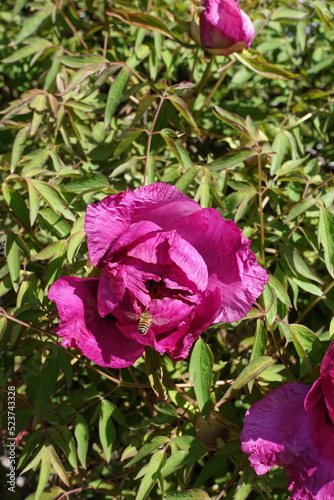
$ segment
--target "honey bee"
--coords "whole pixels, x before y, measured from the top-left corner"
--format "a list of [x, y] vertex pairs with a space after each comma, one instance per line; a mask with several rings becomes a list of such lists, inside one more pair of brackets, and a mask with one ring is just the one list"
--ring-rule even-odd
[[169, 320], [165, 318], [153, 318], [150, 313], [146, 310], [139, 316], [132, 313], [130, 313], [126, 314], [132, 319], [139, 319], [138, 326], [138, 332], [142, 335], [146, 335], [152, 323], [155, 324], [160, 325], [165, 324], [169, 322]]

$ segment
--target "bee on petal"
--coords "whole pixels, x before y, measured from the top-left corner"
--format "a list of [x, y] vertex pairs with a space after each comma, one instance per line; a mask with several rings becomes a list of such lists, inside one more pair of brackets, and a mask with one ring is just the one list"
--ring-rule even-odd
[[127, 316], [132, 319], [139, 319], [138, 326], [138, 332], [142, 335], [146, 335], [152, 323], [155, 324], [160, 325], [165, 324], [169, 322], [169, 320], [165, 318], [153, 318], [151, 314], [146, 310], [139, 316], [138, 315], [131, 313], [127, 313]]

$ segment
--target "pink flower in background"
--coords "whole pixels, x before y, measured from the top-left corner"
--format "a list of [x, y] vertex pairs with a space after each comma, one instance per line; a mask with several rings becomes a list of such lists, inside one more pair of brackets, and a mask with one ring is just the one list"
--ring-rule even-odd
[[195, 41], [203, 46], [208, 52], [218, 55], [226, 55], [240, 51], [244, 48], [250, 48], [251, 43], [255, 35], [254, 28], [252, 22], [246, 13], [240, 9], [238, 0], [202, 0], [202, 5], [199, 9], [200, 12], [198, 22], [194, 19], [191, 25], [191, 34]]
[[321, 364], [320, 375], [311, 387], [297, 383], [288, 383], [274, 390], [261, 400], [257, 402], [247, 411], [241, 436], [242, 450], [246, 453], [251, 453], [249, 458], [252, 466], [258, 475], [264, 474], [274, 466], [286, 467], [289, 483], [288, 487], [292, 492], [291, 498], [295, 500], [334, 500], [334, 342], [329, 348]]
[[[88, 205], [85, 223], [90, 261], [100, 270], [100, 277], [83, 279], [69, 276], [58, 279], [50, 289], [49, 298], [56, 302], [61, 322], [56, 333], [63, 338], [62, 345], [66, 347], [75, 347], [90, 359], [102, 366], [123, 367], [133, 364], [143, 353], [145, 346], [151, 346], [160, 353], [166, 352], [174, 359], [185, 359], [192, 344], [209, 325], [222, 321], [231, 322], [244, 317], [262, 291], [268, 277], [266, 271], [259, 265], [253, 252], [249, 249], [250, 241], [243, 236], [240, 229], [231, 221], [225, 221], [217, 210], [209, 208], [203, 209], [195, 202], [169, 184], [157, 183], [136, 190], [108, 196], [98, 203]], [[138, 320], [145, 311], [152, 319], [145, 335], [138, 332]]]

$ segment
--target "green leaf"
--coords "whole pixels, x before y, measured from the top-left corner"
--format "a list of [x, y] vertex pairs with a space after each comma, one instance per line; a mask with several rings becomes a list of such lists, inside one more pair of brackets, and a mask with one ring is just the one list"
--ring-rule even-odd
[[206, 168], [205, 170], [202, 166], [201, 172], [202, 170], [202, 176], [201, 174], [200, 182], [196, 195], [196, 199], [200, 201], [200, 204], [202, 208], [207, 208], [211, 206], [210, 185], [211, 178], [210, 173]]
[[155, 436], [157, 437], [153, 437], [151, 441], [143, 445], [136, 454], [136, 455], [124, 466], [128, 468], [131, 467], [153, 452], [159, 448], [166, 445], [169, 441], [169, 438], [166, 436]]
[[166, 500], [209, 500], [212, 498], [204, 491], [196, 488], [192, 488], [190, 489], [186, 489], [179, 492], [172, 493], [168, 493], [166, 496]]
[[168, 458], [164, 466], [161, 471], [161, 473], [164, 478], [176, 471], [189, 465], [194, 464], [207, 452], [207, 448], [203, 442], [198, 439], [191, 436], [181, 436], [173, 439], [172, 444], [179, 448], [179, 449], [171, 454]]
[[299, 288], [300, 288], [314, 295], [321, 297], [323, 296], [323, 292], [322, 289], [310, 282], [305, 280], [299, 279], [295, 277], [289, 279], [291, 285], [291, 281], [293, 280], [295, 284], [297, 284]]
[[78, 467], [76, 450], [74, 444], [72, 434], [66, 426], [62, 425], [57, 426], [53, 426], [48, 430], [50, 437], [50, 441], [53, 437], [53, 443], [61, 448], [70, 464], [76, 472]]
[[5, 250], [9, 272], [13, 288], [17, 292], [19, 287], [20, 265], [20, 255], [19, 246], [16, 237], [12, 232], [8, 232], [7, 235]]
[[316, 202], [317, 201], [313, 198], [307, 198], [303, 200], [302, 200], [296, 205], [294, 206], [288, 214], [284, 222], [287, 224], [313, 206]]
[[333, 341], [334, 339], [334, 317], [333, 317], [330, 323], [329, 331], [329, 335], [330, 341]]
[[133, 127], [140, 121], [146, 111], [159, 96], [157, 95], [147, 95], [142, 98], [139, 103], [137, 111], [133, 121], [131, 125]]
[[124, 98], [125, 93], [128, 82], [131, 75], [131, 69], [127, 68], [123, 68], [116, 77], [114, 81], [111, 85], [109, 89], [106, 106], [104, 122], [104, 128], [107, 129], [110, 125], [111, 120], [114, 115], [116, 110], [118, 106]]
[[165, 452], [162, 450], [157, 450], [152, 456], [149, 463], [145, 468], [145, 474], [140, 484], [135, 500], [145, 500], [148, 496], [150, 492], [158, 480], [160, 476], [161, 470], [165, 462], [166, 458]]
[[92, 86], [91, 86], [84, 96], [84, 100], [85, 99], [102, 86], [113, 73], [115, 73], [120, 66], [120, 63], [109, 63], [106, 68], [101, 70], [98, 75]]
[[178, 180], [174, 186], [182, 192], [185, 192], [191, 183], [195, 178], [197, 174], [201, 167], [197, 166], [193, 166], [195, 167], [188, 168], [185, 172]]
[[39, 128], [45, 115], [45, 111], [47, 108], [47, 101], [46, 96], [44, 93], [40, 93], [42, 94], [39, 94], [31, 101], [30, 106], [31, 109], [34, 109], [33, 117], [31, 121], [30, 128], [30, 136], [36, 135], [35, 134]]
[[199, 408], [200, 411], [205, 419], [208, 419], [210, 414], [210, 394], [212, 379], [213, 359], [213, 355], [209, 346], [200, 338], [198, 338], [193, 349], [190, 360], [189, 369], [189, 376], [190, 382], [194, 385], [194, 389]]
[[289, 267], [295, 276], [299, 278], [299, 275], [317, 282], [322, 284], [322, 281], [308, 265], [305, 261], [300, 253], [296, 248], [288, 247], [287, 246], [283, 248], [283, 253], [287, 262]]
[[249, 382], [257, 377], [267, 369], [274, 363], [273, 359], [267, 356], [261, 356], [252, 360], [242, 371], [226, 392], [221, 401], [227, 401], [231, 395], [249, 383]]
[[76, 219], [73, 213], [67, 208], [66, 203], [60, 195], [57, 189], [43, 181], [38, 180], [34, 179], [34, 181], [30, 181], [38, 191], [42, 197], [51, 208], [57, 213], [61, 215], [65, 218], [69, 220], [75, 221]]
[[258, 52], [254, 50], [243, 50], [242, 54], [234, 53], [232, 57], [236, 58], [243, 64], [248, 68], [260, 75], [266, 78], [273, 79], [287, 80], [288, 79], [294, 79], [298, 77], [298, 74], [290, 72], [281, 67], [267, 62], [262, 55]]
[[160, 133], [167, 145], [181, 165], [187, 169], [192, 167], [192, 162], [186, 150], [183, 146], [181, 142], [177, 139], [177, 135], [170, 129], [162, 129]]
[[82, 243], [85, 238], [86, 234], [84, 230], [73, 233], [72, 235], [71, 235], [67, 243], [67, 258], [68, 262], [73, 262], [74, 258], [80, 249]]
[[62, 245], [59, 245], [59, 252], [53, 256], [49, 262], [47, 269], [45, 273], [45, 289], [46, 291], [59, 276], [62, 270], [64, 261], [66, 254], [66, 241], [62, 241]]
[[270, 276], [270, 278], [269, 283], [272, 290], [280, 301], [289, 307], [291, 307], [291, 301], [289, 296], [286, 290], [281, 282], [274, 276]]
[[50, 445], [51, 464], [62, 481], [69, 487], [69, 482], [67, 478], [67, 475], [63, 466], [54, 448]]
[[60, 241], [53, 242], [51, 243], [42, 250], [32, 257], [36, 260], [48, 260], [57, 255], [60, 253], [62, 254], [63, 252], [65, 240], [58, 240]]
[[1, 340], [5, 332], [7, 325], [7, 317], [0, 314], [0, 340]]
[[305, 19], [311, 16], [310, 12], [303, 10], [299, 4], [298, 6], [298, 10], [283, 6], [276, 9], [272, 12], [270, 17], [272, 21], [285, 20], [289, 20], [296, 21]]
[[259, 357], [264, 355], [268, 338], [267, 337], [267, 333], [265, 329], [264, 325], [261, 319], [257, 319], [257, 325], [254, 337], [254, 339], [252, 351], [250, 358], [251, 361]]
[[20, 129], [19, 130], [16, 135], [14, 141], [12, 149], [12, 152], [10, 164], [10, 173], [14, 173], [15, 169], [21, 158], [26, 145], [26, 141], [29, 133], [29, 128], [28, 126]]
[[68, 388], [70, 388], [72, 384], [73, 378], [73, 368], [71, 363], [70, 360], [68, 352], [64, 349], [59, 349], [58, 354], [60, 363], [60, 367], [61, 371], [64, 375], [66, 382]]
[[324, 207], [320, 207], [319, 230], [319, 243], [321, 243], [324, 249], [325, 264], [330, 275], [334, 278], [334, 216], [332, 212]]
[[250, 137], [251, 135], [249, 131], [245, 120], [236, 114], [228, 111], [219, 107], [220, 106], [215, 106], [213, 111], [215, 115], [222, 121], [228, 125], [235, 130]]
[[84, 417], [79, 413], [77, 413], [75, 421], [75, 427], [74, 432], [77, 443], [77, 451], [79, 460], [83, 468], [86, 469], [86, 464], [87, 454], [89, 443], [89, 429], [86, 421]]
[[267, 283], [264, 287], [264, 288], [262, 296], [262, 300], [264, 305], [264, 309], [266, 314], [266, 321], [269, 327], [270, 326], [271, 326], [274, 322], [277, 316], [277, 299], [269, 283]]
[[297, 352], [302, 361], [306, 361], [308, 367], [311, 371], [313, 366], [309, 363], [308, 358], [315, 364], [322, 358], [322, 346], [321, 342], [315, 334], [315, 333], [306, 327], [302, 325], [296, 324], [290, 324], [289, 326], [290, 334]]
[[39, 212], [39, 195], [38, 191], [33, 183], [28, 179], [26, 179], [27, 181], [29, 200], [30, 209], [29, 210], [30, 225], [33, 226]]
[[60, 62], [66, 66], [71, 68], [78, 69], [84, 68], [89, 69], [99, 70], [103, 66], [110, 62], [104, 57], [97, 54], [84, 54], [86, 55], [70, 56], [59, 56], [57, 57]]
[[42, 366], [39, 378], [39, 382], [36, 390], [34, 408], [33, 427], [37, 424], [41, 416], [42, 416], [46, 409], [47, 404], [52, 393], [54, 391], [58, 376], [59, 370], [59, 361], [58, 357], [57, 348], [53, 347], [48, 354]]
[[67, 191], [81, 194], [85, 192], [102, 190], [109, 187], [109, 182], [105, 176], [101, 174], [97, 173], [93, 173], [87, 172], [84, 177], [76, 179], [69, 181], [64, 187]]
[[21, 221], [22, 225], [29, 228], [30, 227], [29, 214], [25, 201], [23, 197], [18, 190], [13, 188], [6, 183], [3, 183], [2, 188], [3, 195], [6, 202], [8, 206], [16, 217]]
[[144, 129], [136, 128], [128, 128], [123, 130], [118, 134], [117, 135], [115, 139], [119, 142], [114, 152], [114, 157], [116, 158], [120, 155], [125, 151], [128, 150], [132, 143], [133, 142], [144, 132]]
[[159, 32], [170, 38], [175, 38], [173, 34], [163, 22], [158, 18], [148, 14], [139, 12], [131, 12], [114, 9], [106, 13], [112, 16], [120, 19], [124, 22], [137, 27], [141, 28], [145, 28]]
[[253, 469], [248, 463], [243, 473], [239, 480], [235, 494], [233, 498], [233, 500], [246, 500], [248, 497], [253, 488], [255, 480], [255, 474]]
[[184, 100], [178, 96], [176, 95], [171, 95], [166, 97], [166, 99], [172, 103], [174, 107], [178, 110], [186, 121], [198, 132], [198, 128], [196, 122], [194, 118], [190, 112]]
[[107, 462], [110, 462], [111, 457], [112, 445], [116, 438], [116, 430], [112, 420], [111, 416], [114, 410], [113, 406], [107, 400], [103, 399], [100, 405], [99, 430], [99, 435], [104, 454]]
[[285, 156], [288, 151], [290, 146], [290, 142], [288, 137], [285, 131], [281, 131], [276, 134], [272, 147], [272, 149], [277, 153], [272, 155], [272, 159], [271, 163], [270, 174], [274, 175], [281, 166]]
[[28, 16], [24, 18], [24, 22], [21, 31], [17, 35], [12, 42], [10, 42], [9, 46], [13, 46], [18, 44], [30, 36], [34, 34], [47, 18], [51, 16], [57, 7], [50, 2], [44, 2], [43, 7], [34, 14], [32, 16]]
[[36, 500], [39, 500], [40, 496], [42, 493], [48, 481], [50, 474], [51, 466], [51, 462], [50, 449], [51, 445], [47, 445], [46, 447], [45, 445], [45, 450], [41, 458], [41, 464], [38, 481], [38, 485], [36, 490], [35, 497]]
[[166, 389], [163, 383], [163, 373], [161, 359], [161, 355], [151, 347], [147, 346], [145, 348], [145, 370], [149, 380], [151, 386], [156, 396], [163, 401], [167, 399]]
[[237, 150], [229, 152], [219, 159], [212, 162], [204, 166], [211, 170], [222, 170], [226, 169], [231, 168], [242, 163], [247, 160], [252, 158], [258, 154], [250, 148], [241, 148]]

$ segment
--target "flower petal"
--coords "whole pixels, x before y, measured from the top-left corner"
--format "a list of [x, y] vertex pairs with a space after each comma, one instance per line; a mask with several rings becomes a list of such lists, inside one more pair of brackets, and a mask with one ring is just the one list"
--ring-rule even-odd
[[[154, 224], [145, 227], [149, 232], [158, 228], [167, 229], [178, 219], [183, 216], [201, 210], [199, 205], [171, 185], [162, 183], [155, 183], [132, 191], [127, 190], [123, 193], [108, 196], [96, 204], [88, 204], [85, 221], [85, 230], [87, 234], [89, 255], [91, 262], [97, 266], [101, 266], [103, 260], [113, 244], [122, 236], [124, 245], [127, 241], [133, 241], [133, 238], [143, 233], [143, 221], [150, 221]], [[126, 233], [134, 223], [140, 223], [136, 230], [137, 235], [132, 232], [128, 238]]]
[[250, 19], [240, 8], [238, 0], [203, 0], [202, 5], [205, 9], [200, 16], [200, 32], [202, 45], [207, 48], [218, 49], [222, 49], [227, 48], [238, 42], [243, 42], [248, 49], [255, 34], [253, 25]]
[[236, 321], [247, 314], [255, 301], [262, 292], [265, 284], [269, 278], [266, 271], [259, 265], [253, 252], [249, 249], [251, 242], [242, 235], [241, 231], [233, 221], [227, 221], [223, 219], [217, 210], [208, 208], [177, 221], [171, 229], [175, 230], [179, 235], [193, 246], [203, 258], [207, 266], [209, 275], [209, 288], [213, 290], [219, 288], [221, 292], [221, 308], [215, 322], [223, 321], [228, 322]]
[[155, 223], [165, 230], [169, 228], [175, 221], [182, 217], [201, 210], [199, 204], [181, 192], [173, 186], [159, 182], [144, 187], [135, 189], [133, 193], [134, 203], [133, 222], [138, 222], [142, 220], [148, 220]]
[[141, 241], [127, 252], [128, 256], [145, 262], [149, 264], [157, 264], [165, 267], [165, 274], [172, 280], [192, 290], [206, 290], [208, 283], [208, 273], [206, 264], [198, 251], [185, 240], [179, 237], [174, 230], [169, 232], [153, 233]]
[[88, 239], [88, 248], [90, 261], [96, 266], [100, 266], [107, 252], [111, 246], [131, 225], [131, 208], [133, 194], [129, 189], [120, 194], [107, 196], [98, 203], [94, 204], [89, 204], [87, 207], [85, 221], [85, 229]]
[[323, 373], [328, 372], [334, 370], [334, 342], [331, 342], [326, 352], [321, 364], [320, 373]]
[[274, 465], [285, 466], [290, 479], [289, 488], [293, 493], [292, 498], [297, 500], [326, 499], [334, 500], [334, 426], [328, 419], [326, 408], [322, 401], [307, 413], [304, 409], [304, 399], [308, 390], [308, 386], [295, 383], [288, 383], [270, 393], [251, 407], [246, 413], [243, 430], [241, 434], [242, 450], [247, 453], [251, 453], [250, 461], [257, 474], [263, 474]]
[[99, 278], [90, 278], [84, 279], [67, 276], [59, 279], [51, 286], [48, 297], [56, 303], [61, 322], [55, 333], [64, 338], [61, 344], [65, 347], [74, 347], [81, 351], [87, 358], [102, 366], [109, 366], [115, 368], [120, 368], [132, 365], [143, 354], [143, 347], [135, 341], [124, 337], [117, 327], [115, 318], [103, 318], [99, 315], [96, 300], [99, 282]]

